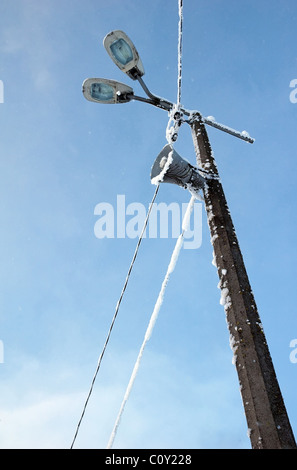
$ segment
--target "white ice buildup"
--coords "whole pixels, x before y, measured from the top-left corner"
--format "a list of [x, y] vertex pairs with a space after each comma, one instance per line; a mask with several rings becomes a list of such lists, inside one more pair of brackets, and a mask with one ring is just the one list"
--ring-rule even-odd
[[182, 226], [182, 232], [178, 238], [169, 263], [166, 274], [164, 279], [148, 326], [132, 373], [120, 409], [113, 429], [107, 446], [107, 450], [112, 447], [119, 425], [124, 409], [130, 394], [138, 371], [145, 346], [150, 338], [160, 310], [164, 297], [165, 292], [169, 279], [170, 275], [174, 270], [183, 242], [184, 234], [189, 227], [190, 217], [196, 197], [192, 196], [183, 219]]
[[244, 138], [245, 137], [249, 138], [250, 136], [248, 132], [244, 130], [244, 131], [241, 132], [241, 134]]
[[[173, 161], [173, 147], [172, 149], [168, 155], [167, 162], [166, 159], [163, 157], [160, 163], [160, 167], [163, 169], [162, 170], [159, 174], [151, 179], [151, 183], [155, 185], [156, 185], [162, 182], [164, 178], [164, 177], [168, 170], [170, 166]], [[162, 165], [162, 167], [161, 167], [161, 163]]]

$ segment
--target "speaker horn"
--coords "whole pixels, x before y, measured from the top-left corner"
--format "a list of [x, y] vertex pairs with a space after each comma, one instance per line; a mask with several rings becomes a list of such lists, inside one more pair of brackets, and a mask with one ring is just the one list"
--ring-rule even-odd
[[151, 170], [151, 183], [156, 184], [163, 182], [175, 184], [184, 188], [197, 195], [198, 191], [204, 187], [205, 179], [198, 173], [197, 169], [179, 155], [173, 148], [172, 144], [166, 144], [156, 159]]

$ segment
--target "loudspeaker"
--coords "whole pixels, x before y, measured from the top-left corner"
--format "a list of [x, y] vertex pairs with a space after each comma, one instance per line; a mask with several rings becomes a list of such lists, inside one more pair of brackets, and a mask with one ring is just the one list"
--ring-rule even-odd
[[199, 190], [203, 188], [206, 180], [198, 173], [197, 169], [179, 155], [173, 148], [172, 144], [166, 144], [156, 159], [151, 170], [151, 180], [152, 184], [157, 184], [163, 182], [175, 184], [197, 194]]

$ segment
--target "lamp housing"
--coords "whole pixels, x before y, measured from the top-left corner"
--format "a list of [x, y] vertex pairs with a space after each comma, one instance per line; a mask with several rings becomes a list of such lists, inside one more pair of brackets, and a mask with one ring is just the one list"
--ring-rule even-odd
[[123, 31], [119, 30], [115, 30], [106, 35], [103, 41], [104, 46], [108, 53], [111, 58], [118, 67], [131, 78], [134, 80], [144, 75], [144, 68], [141, 60], [137, 50], [133, 43], [130, 39]]
[[110, 104], [125, 103], [131, 101], [133, 94], [133, 89], [125, 84], [112, 80], [100, 78], [89, 78], [84, 81], [82, 87], [83, 94], [86, 99], [93, 102], [106, 104]]

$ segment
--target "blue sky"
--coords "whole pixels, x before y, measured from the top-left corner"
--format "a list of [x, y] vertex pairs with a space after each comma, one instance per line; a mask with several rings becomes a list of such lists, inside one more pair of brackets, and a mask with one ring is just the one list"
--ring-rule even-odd
[[[129, 84], [140, 95], [143, 90], [113, 65], [101, 42], [109, 31], [121, 28], [131, 37], [140, 53], [146, 73], [144, 78], [151, 91], [172, 101], [176, 100], [178, 8], [177, 0], [103, 0], [49, 0], [2, 0], [0, 8], [0, 77], [4, 86], [4, 102], [0, 104], [1, 252], [0, 338], [4, 349], [4, 362], [0, 364], [0, 448], [69, 448], [137, 241], [129, 238], [97, 239], [94, 233], [96, 204], [104, 201], [116, 207], [117, 195], [125, 195], [126, 203], [138, 202], [147, 206], [154, 192], [149, 176], [153, 161], [166, 143], [167, 112], [136, 102], [114, 106], [98, 105], [84, 100], [80, 87], [86, 77], [106, 77]], [[208, 131], [293, 430], [297, 432], [295, 393], [297, 382], [297, 364], [290, 361], [290, 342], [297, 337], [295, 290], [296, 268], [296, 130], [297, 104], [290, 102], [290, 81], [297, 78], [296, 32], [297, 6], [293, 0], [255, 1], [184, 0], [182, 104], [189, 109], [196, 109], [236, 129], [248, 131], [257, 141], [251, 145], [214, 129]], [[217, 272], [212, 263], [212, 248], [205, 214], [203, 209], [201, 247], [196, 250], [183, 249], [169, 284], [155, 329], [144, 356], [113, 447], [125, 448], [250, 448], [247, 430], [223, 307], [220, 303]], [[175, 244], [175, 239], [144, 239], [75, 447], [79, 448], [105, 448]], [[186, 203], [191, 196], [180, 187], [163, 184], [156, 201]], [[175, 148], [183, 156], [195, 164], [190, 128], [183, 124]]]

